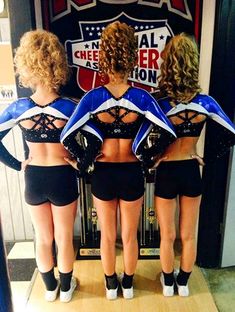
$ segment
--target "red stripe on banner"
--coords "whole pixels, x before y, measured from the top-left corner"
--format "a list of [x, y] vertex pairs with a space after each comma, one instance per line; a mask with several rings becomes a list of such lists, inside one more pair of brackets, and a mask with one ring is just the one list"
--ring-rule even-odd
[[52, 9], [53, 13], [52, 11], [53, 16], [55, 16], [64, 11], [67, 9], [67, 0], [53, 0], [52, 3]]
[[92, 89], [93, 87], [93, 83], [95, 72], [92, 70], [80, 67], [77, 70], [77, 83], [80, 88], [84, 91], [86, 92]]
[[200, 18], [200, 0], [196, 0], [195, 3], [195, 19], [194, 28], [195, 38], [198, 43], [199, 40], [199, 34]]
[[92, 1], [94, 0], [72, 0], [72, 3], [73, 1], [76, 5], [81, 6], [86, 5], [94, 2]]
[[173, 1], [169, 1], [171, 2], [171, 6], [176, 9], [182, 12], [186, 13], [185, 1], [183, 0], [175, 0]]
[[99, 87], [99, 86], [107, 84], [109, 81], [108, 75], [105, 79], [102, 79], [101, 75], [97, 72], [96, 73], [95, 82], [94, 87]]

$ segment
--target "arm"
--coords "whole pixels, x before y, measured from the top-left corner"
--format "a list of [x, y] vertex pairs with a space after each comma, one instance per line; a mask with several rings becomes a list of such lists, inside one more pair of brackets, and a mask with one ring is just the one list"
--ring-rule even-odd
[[209, 113], [210, 118], [207, 123], [207, 132], [208, 134], [206, 138], [205, 147], [205, 156], [204, 158], [206, 163], [211, 162], [217, 159], [225, 154], [235, 143], [235, 126], [225, 113], [217, 102], [210, 96], [206, 96], [205, 101], [203, 105]]
[[159, 106], [157, 102], [151, 95], [146, 92], [144, 98], [145, 103], [145, 107], [147, 106], [145, 113], [145, 119], [138, 132], [133, 144], [133, 151], [137, 154], [141, 155], [141, 157], [148, 167], [151, 167], [154, 163], [154, 157], [159, 154], [164, 152], [167, 146], [173, 142], [176, 138], [172, 125]]
[[2, 142], [2, 140], [7, 134], [15, 125], [15, 121], [13, 116], [13, 112], [15, 108], [16, 103], [12, 103], [7, 109], [6, 108], [0, 116], [0, 161], [9, 167], [14, 169], [20, 172], [22, 163], [16, 159], [13, 155], [11, 155], [5, 147]]
[[[92, 99], [88, 94], [81, 99], [79, 104], [66, 125], [61, 135], [61, 142], [65, 147], [79, 162], [78, 167], [79, 171], [83, 174], [89, 170], [93, 163], [100, 150], [103, 139], [101, 134], [98, 130], [92, 123], [89, 119], [90, 119], [90, 115]], [[74, 162], [70, 163], [74, 166]]]

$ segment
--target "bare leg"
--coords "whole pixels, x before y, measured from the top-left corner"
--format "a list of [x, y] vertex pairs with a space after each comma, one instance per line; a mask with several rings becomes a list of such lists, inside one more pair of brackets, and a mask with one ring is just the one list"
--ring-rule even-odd
[[196, 233], [197, 223], [198, 219], [201, 196], [195, 197], [190, 197], [182, 196], [180, 199], [180, 235], [182, 243], [181, 269], [187, 272], [191, 272], [196, 258]]
[[118, 203], [116, 199], [109, 201], [104, 201], [97, 198], [93, 195], [94, 206], [96, 207], [97, 211], [98, 218], [101, 231], [101, 257], [104, 273], [109, 276], [113, 275], [115, 271], [116, 255], [115, 249], [115, 245], [117, 233], [117, 207]]
[[157, 212], [158, 221], [160, 226], [160, 233], [161, 237], [160, 246], [160, 256], [161, 264], [163, 272], [167, 273], [171, 273], [174, 268], [174, 242], [176, 237], [175, 220], [176, 203], [176, 199], [166, 199], [158, 197], [155, 197], [155, 205]]
[[142, 197], [134, 201], [128, 201], [120, 200], [120, 204], [121, 226], [121, 231], [123, 246], [124, 268], [125, 273], [132, 276], [135, 272], [138, 256], [137, 230], [139, 221], [140, 213], [143, 201], [143, 197]]
[[52, 245], [54, 234], [53, 220], [52, 217], [51, 204], [47, 202], [43, 204], [35, 206], [29, 205], [29, 211], [34, 228], [35, 232], [36, 244], [36, 259], [38, 268], [40, 272], [47, 272], [53, 268], [54, 264], [52, 252]]
[[54, 234], [58, 249], [58, 268], [60, 272], [67, 273], [72, 271], [73, 267], [74, 258], [73, 237], [74, 221], [76, 213], [77, 205], [77, 200], [68, 205], [59, 207], [52, 204], [52, 210], [54, 225]]

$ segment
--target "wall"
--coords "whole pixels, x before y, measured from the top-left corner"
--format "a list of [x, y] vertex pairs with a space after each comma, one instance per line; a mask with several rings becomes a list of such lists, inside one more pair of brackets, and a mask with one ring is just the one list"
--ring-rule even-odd
[[[23, 199], [24, 185], [23, 173], [19, 173], [7, 167], [0, 163], [0, 205], [1, 215], [4, 237], [7, 240], [23, 240], [33, 238], [33, 232], [32, 227], [27, 209]], [[16, 96], [15, 81], [13, 66], [12, 51], [9, 43], [4, 42], [0, 44], [0, 90], [12, 90], [14, 94], [10, 94], [0, 97], [0, 112], [2, 112]], [[16, 156], [19, 159], [23, 159], [23, 150], [21, 134], [18, 128], [13, 130], [3, 140], [4, 144], [12, 154]]]

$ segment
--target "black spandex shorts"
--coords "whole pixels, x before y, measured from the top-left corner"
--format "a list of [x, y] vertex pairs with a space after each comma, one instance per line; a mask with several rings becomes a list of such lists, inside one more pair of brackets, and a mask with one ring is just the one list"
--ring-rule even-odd
[[170, 161], [166, 161], [160, 163], [156, 170], [155, 183], [155, 196], [167, 199], [173, 199], [178, 195], [182, 195], [190, 197], [196, 197], [202, 194], [202, 181], [199, 168], [199, 162], [195, 159], [190, 160]]
[[48, 166], [41, 166], [27, 165], [25, 172], [25, 199], [28, 204], [33, 205], [39, 205], [46, 202], [50, 202], [56, 206], [64, 206], [73, 202], [78, 198], [78, 190], [76, 172], [70, 165]]
[[94, 170], [91, 179], [91, 191], [94, 196], [102, 200], [107, 201], [117, 198], [122, 199], [126, 201], [133, 201], [139, 199], [144, 193], [144, 177], [141, 164], [140, 162], [110, 163], [112, 162], [96, 162]]

